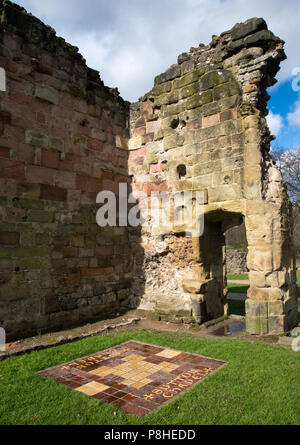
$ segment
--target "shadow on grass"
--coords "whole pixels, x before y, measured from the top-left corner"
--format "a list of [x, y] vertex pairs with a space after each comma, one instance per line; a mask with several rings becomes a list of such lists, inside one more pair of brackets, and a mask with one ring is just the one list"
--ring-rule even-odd
[[228, 300], [229, 311], [229, 315], [236, 315], [245, 316], [245, 301], [232, 300]]

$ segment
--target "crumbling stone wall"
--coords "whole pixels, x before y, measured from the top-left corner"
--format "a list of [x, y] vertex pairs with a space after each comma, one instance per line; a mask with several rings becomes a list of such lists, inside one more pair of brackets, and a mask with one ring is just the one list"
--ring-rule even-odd
[[[105, 87], [97, 72], [88, 68], [78, 50], [56, 36], [54, 31], [16, 5], [4, 0], [0, 0], [0, 65], [6, 71], [7, 87], [0, 95], [0, 323], [10, 337], [60, 327], [135, 307], [162, 318], [199, 323], [227, 314], [225, 232], [245, 220], [249, 253], [247, 259], [251, 284], [246, 305], [248, 333], [257, 334], [285, 331], [297, 325], [297, 307], [294, 252], [292, 242], [291, 210], [282, 178], [269, 155], [270, 135], [266, 122], [267, 87], [272, 85], [280, 63], [284, 59], [283, 42], [271, 33], [263, 19], [252, 19], [213, 39], [209, 46], [201, 45], [178, 57], [178, 63], [156, 78], [154, 88], [137, 103], [129, 105], [120, 98], [117, 91]], [[149, 198], [152, 191], [173, 193], [183, 191], [202, 192], [205, 215], [205, 231], [201, 237], [187, 237], [187, 228], [175, 219], [183, 208], [173, 208], [172, 227], [150, 225], [143, 228], [112, 227], [100, 228], [96, 223], [96, 194], [105, 189], [117, 193], [120, 182], [130, 183], [129, 192], [143, 192]], [[190, 210], [195, 211], [193, 197], [190, 202]]]
[[36, 333], [40, 330], [53, 329], [118, 312], [128, 307], [131, 272], [130, 247], [126, 228], [100, 228], [96, 223], [96, 196], [102, 189], [117, 191], [119, 182], [128, 182], [128, 152], [116, 148], [116, 139], [128, 136], [129, 104], [123, 101], [114, 90], [105, 87], [97, 72], [88, 68], [78, 50], [56, 36], [54, 31], [16, 5], [1, 0], [0, 49], [0, 66], [6, 70], [7, 90], [0, 93], [0, 324], [6, 329], [8, 337]]
[[226, 263], [227, 273], [232, 274], [243, 274], [248, 272], [247, 265], [247, 253], [239, 250], [233, 249], [226, 249]]
[[[132, 188], [150, 195], [152, 191], [202, 191], [204, 195], [205, 231], [199, 239], [193, 239], [193, 261], [174, 261], [169, 248], [170, 241], [182, 236], [181, 245], [189, 243], [182, 233], [187, 227], [169, 231], [164, 227], [143, 228], [142, 244], [147, 253], [144, 259], [145, 291], [141, 296], [140, 310], [153, 311], [160, 317], [184, 320], [195, 319], [200, 322], [226, 314], [227, 310], [226, 298], [225, 231], [245, 221], [248, 245], [247, 265], [250, 271], [250, 288], [246, 305], [247, 331], [254, 334], [279, 333], [297, 325], [297, 303], [295, 281], [295, 265], [289, 202], [281, 176], [269, 155], [271, 136], [266, 123], [267, 99], [266, 88], [274, 84], [280, 62], [285, 59], [282, 41], [271, 32], [263, 19], [252, 19], [216, 37], [208, 46], [201, 45], [178, 57], [178, 62], [156, 78], [154, 88], [131, 108], [131, 137], [129, 141], [129, 171], [133, 176]], [[161, 265], [165, 281], [164, 285], [157, 276], [157, 264]]]

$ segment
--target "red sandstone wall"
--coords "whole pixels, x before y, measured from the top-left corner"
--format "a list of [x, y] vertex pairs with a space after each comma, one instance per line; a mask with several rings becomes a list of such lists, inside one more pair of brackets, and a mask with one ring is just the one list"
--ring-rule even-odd
[[6, 330], [8, 335], [20, 335], [63, 326], [120, 311], [128, 305], [131, 263], [126, 229], [101, 229], [96, 223], [96, 196], [103, 189], [117, 191], [119, 182], [127, 182], [127, 152], [116, 148], [115, 136], [128, 137], [128, 104], [121, 99], [116, 92], [105, 87], [96, 71], [88, 69], [78, 50], [56, 37], [55, 32], [17, 6], [7, 2], [0, 2], [1, 12], [0, 41], [0, 67], [5, 68], [7, 79], [6, 92], [0, 92], [0, 323]]

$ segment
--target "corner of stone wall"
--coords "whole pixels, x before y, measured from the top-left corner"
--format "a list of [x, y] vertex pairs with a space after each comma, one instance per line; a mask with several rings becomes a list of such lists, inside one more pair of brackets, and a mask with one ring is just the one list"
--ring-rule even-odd
[[[284, 192], [284, 183], [270, 156], [270, 142], [272, 138], [266, 122], [268, 96], [266, 90], [276, 82], [275, 78], [281, 61], [285, 59], [284, 42], [270, 31], [262, 18], [252, 18], [213, 38], [208, 46], [202, 45], [180, 55], [177, 63], [155, 78], [153, 89], [131, 107], [131, 138], [128, 143], [130, 153], [129, 164], [133, 179], [134, 188], [150, 194], [152, 190], [169, 192], [191, 190], [202, 190], [205, 195], [206, 213], [221, 218], [228, 212], [245, 215], [249, 248], [248, 261], [251, 286], [247, 308], [247, 324], [249, 333], [281, 332], [294, 323], [295, 307], [290, 315], [292, 285], [292, 270], [285, 263], [291, 263], [291, 254], [286, 246], [291, 246], [287, 233], [289, 216], [287, 196]], [[180, 297], [174, 292], [174, 301], [180, 302]], [[149, 230], [148, 241], [156, 234]], [[180, 306], [186, 307], [185, 299]], [[162, 226], [160, 232], [165, 233]]]

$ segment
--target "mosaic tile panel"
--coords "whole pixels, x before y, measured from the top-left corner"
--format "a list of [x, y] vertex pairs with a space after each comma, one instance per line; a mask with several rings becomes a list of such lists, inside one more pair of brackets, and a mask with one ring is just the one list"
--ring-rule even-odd
[[112, 404], [131, 414], [143, 416], [155, 410], [168, 401], [179, 395], [224, 365], [224, 361], [217, 360], [198, 355], [133, 341], [129, 341], [121, 345], [60, 366], [39, 372], [40, 376], [50, 378], [74, 390], [107, 403]]

